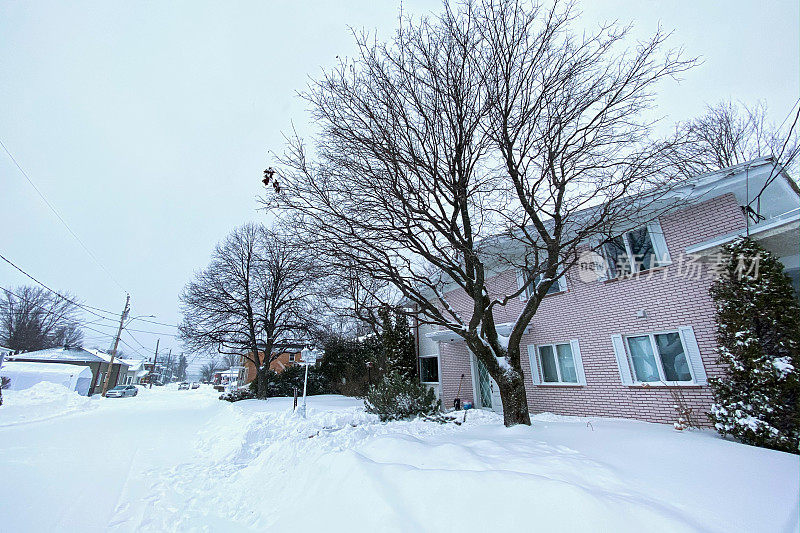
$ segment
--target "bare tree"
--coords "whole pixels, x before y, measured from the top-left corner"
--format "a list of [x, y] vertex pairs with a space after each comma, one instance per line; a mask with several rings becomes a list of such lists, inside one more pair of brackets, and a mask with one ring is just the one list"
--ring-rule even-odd
[[221, 365], [227, 368], [230, 368], [235, 366], [239, 366], [241, 363], [241, 356], [234, 354], [223, 354], [221, 362]]
[[[358, 55], [328, 72], [305, 93], [320, 133], [311, 156], [301, 139], [292, 138], [279, 170], [280, 189], [264, 197], [266, 206], [293, 218], [296, 227], [315, 239], [314, 251], [328, 264], [350, 270], [377, 283], [358, 287], [371, 293], [363, 302], [401, 303], [424, 324], [431, 324], [459, 335], [499, 385], [506, 425], [530, 424], [520, 353], [521, 338], [551, 285], [577, 260], [579, 251], [595, 237], [640, 217], [653, 216], [658, 195], [645, 192], [662, 183], [665, 146], [648, 143], [650, 124], [641, 119], [642, 111], [652, 106], [654, 84], [688, 69], [693, 63], [672, 51], [661, 52], [667, 35], [659, 31], [647, 41], [626, 50], [627, 29], [609, 24], [592, 35], [575, 35], [569, 30], [575, 15], [570, 5], [546, 9], [519, 0], [466, 1], [453, 10], [446, 2], [441, 16], [403, 24], [392, 41], [383, 45], [366, 35], [357, 35]], [[528, 272], [521, 288], [494, 294], [487, 280], [508, 267]], [[513, 323], [499, 334], [495, 316], [526, 290], [531, 294]]]
[[796, 174], [800, 141], [798, 137], [797, 128], [800, 117], [800, 101], [798, 101], [781, 124], [777, 126], [767, 121], [767, 109], [765, 103], [758, 103], [751, 107], [730, 102], [723, 102], [708, 108], [704, 116], [678, 124], [670, 156], [673, 172], [680, 176], [689, 177], [743, 163], [761, 157], [771, 157], [773, 164], [771, 172], [760, 189], [751, 192], [746, 209], [748, 216], [755, 222], [762, 220], [761, 209], [761, 194], [784, 170]]
[[278, 343], [291, 340], [307, 331], [310, 318], [308, 307], [313, 279], [313, 269], [307, 253], [285, 237], [256, 224], [247, 224], [236, 229], [216, 248], [210, 265], [196, 275], [194, 280], [186, 286], [181, 296], [184, 318], [180, 330], [182, 338], [188, 347], [200, 351], [217, 352], [238, 361], [239, 356], [257, 368], [257, 395], [266, 394], [266, 372], [273, 357], [273, 347]]
[[219, 368], [218, 362], [213, 356], [209, 361], [209, 362], [202, 366], [200, 370], [200, 377], [201, 381], [208, 382], [212, 381], [216, 372]]
[[781, 125], [776, 126], [767, 120], [767, 109], [764, 102], [749, 106], [728, 101], [709, 107], [704, 116], [677, 124], [675, 136], [682, 141], [674, 143], [675, 149], [671, 156], [673, 165], [680, 175], [689, 177], [746, 162], [759, 157], [772, 157], [778, 165], [791, 171], [796, 168], [797, 155], [800, 150], [796, 127], [800, 113], [800, 108], [795, 112], [794, 107]]
[[79, 326], [79, 307], [69, 295], [59, 295], [38, 287], [23, 286], [10, 290], [3, 290], [3, 298], [0, 302], [0, 344], [13, 350], [32, 351], [58, 346], [81, 346], [83, 334]]

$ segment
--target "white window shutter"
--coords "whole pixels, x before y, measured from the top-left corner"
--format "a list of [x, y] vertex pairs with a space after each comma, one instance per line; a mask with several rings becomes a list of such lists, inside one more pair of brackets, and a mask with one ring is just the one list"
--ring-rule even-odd
[[[521, 289], [525, 284], [525, 275], [523, 269], [517, 269], [517, 275], [518, 289]], [[522, 292], [519, 296], [520, 301], [525, 302], [527, 299], [527, 290]]]
[[609, 271], [608, 262], [605, 255], [602, 245], [602, 240], [596, 237], [591, 243], [592, 250], [596, 253], [603, 258], [603, 262], [602, 269], [598, 274], [598, 281], [607, 281], [609, 278]]
[[579, 346], [578, 339], [574, 340], [571, 340], [570, 343], [572, 353], [577, 375], [578, 381], [581, 385], [586, 385], [586, 378]]
[[612, 335], [611, 337], [615, 355], [619, 370], [622, 383], [626, 385], [631, 385], [633, 382], [631, 370], [626, 353], [623, 339], [621, 335]]
[[539, 370], [537, 354], [535, 345], [528, 345], [528, 350], [530, 367], [531, 371], [531, 377], [533, 384], [540, 384], [541, 382], [540, 374]]
[[566, 292], [568, 287], [567, 288], [566, 274], [562, 273], [562, 275], [558, 278], [557, 282], [558, 284], [558, 288], [560, 292]]
[[684, 326], [679, 328], [679, 331], [687, 351], [687, 357], [691, 366], [693, 376], [696, 383], [702, 385], [707, 385], [707, 377], [697, 341], [695, 335], [691, 326]]
[[657, 219], [647, 224], [648, 233], [650, 236], [654, 251], [658, 259], [658, 264], [661, 265], [671, 264], [671, 260], [662, 228], [658, 219]]

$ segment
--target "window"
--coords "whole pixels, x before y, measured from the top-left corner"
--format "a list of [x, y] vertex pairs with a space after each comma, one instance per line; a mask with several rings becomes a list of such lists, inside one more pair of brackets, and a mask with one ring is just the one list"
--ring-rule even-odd
[[678, 331], [671, 332], [625, 337], [632, 372], [634, 380], [640, 382], [692, 382], [693, 378], [687, 353]]
[[577, 339], [568, 343], [561, 343], [533, 346], [529, 348], [532, 377], [535, 384], [586, 384]]
[[608, 240], [601, 246], [608, 265], [609, 277], [613, 278], [633, 274], [670, 263], [670, 262], [662, 232], [659, 223], [656, 222], [640, 227]]
[[[545, 295], [556, 294], [567, 291], [566, 280], [562, 274], [550, 287]], [[524, 297], [525, 299], [530, 298], [537, 285], [540, 283], [543, 277], [542, 274], [538, 274], [528, 286], [527, 286]], [[527, 273], [525, 278], [520, 280], [520, 288], [523, 282], [530, 279], [530, 273]]]
[[424, 356], [420, 357], [420, 381], [424, 383], [438, 383], [439, 381], [438, 357], [434, 355], [435, 356]]
[[289, 356], [289, 362], [295, 362], [295, 355], [294, 353], [290, 353]]

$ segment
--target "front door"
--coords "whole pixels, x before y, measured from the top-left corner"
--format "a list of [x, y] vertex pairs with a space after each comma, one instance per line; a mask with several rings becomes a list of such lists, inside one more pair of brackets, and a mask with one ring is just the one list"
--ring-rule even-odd
[[502, 414], [502, 402], [497, 384], [490, 376], [484, 364], [479, 361], [472, 353], [472, 366], [475, 378], [476, 407], [492, 410], [498, 413]]

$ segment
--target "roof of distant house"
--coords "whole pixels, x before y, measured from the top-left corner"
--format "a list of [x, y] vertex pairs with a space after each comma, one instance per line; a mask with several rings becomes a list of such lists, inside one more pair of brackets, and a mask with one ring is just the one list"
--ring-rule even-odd
[[128, 366], [130, 371], [138, 371], [142, 369], [144, 364], [147, 362], [145, 359], [134, 359], [120, 358], [115, 360], [115, 362], [117, 361]]
[[[74, 362], [110, 362], [111, 356], [98, 350], [89, 350], [77, 347], [59, 347], [21, 353], [9, 356], [9, 360], [28, 360], [46, 362], [65, 362], [69, 361]], [[116, 359], [114, 363], [127, 364], [122, 360]]]

